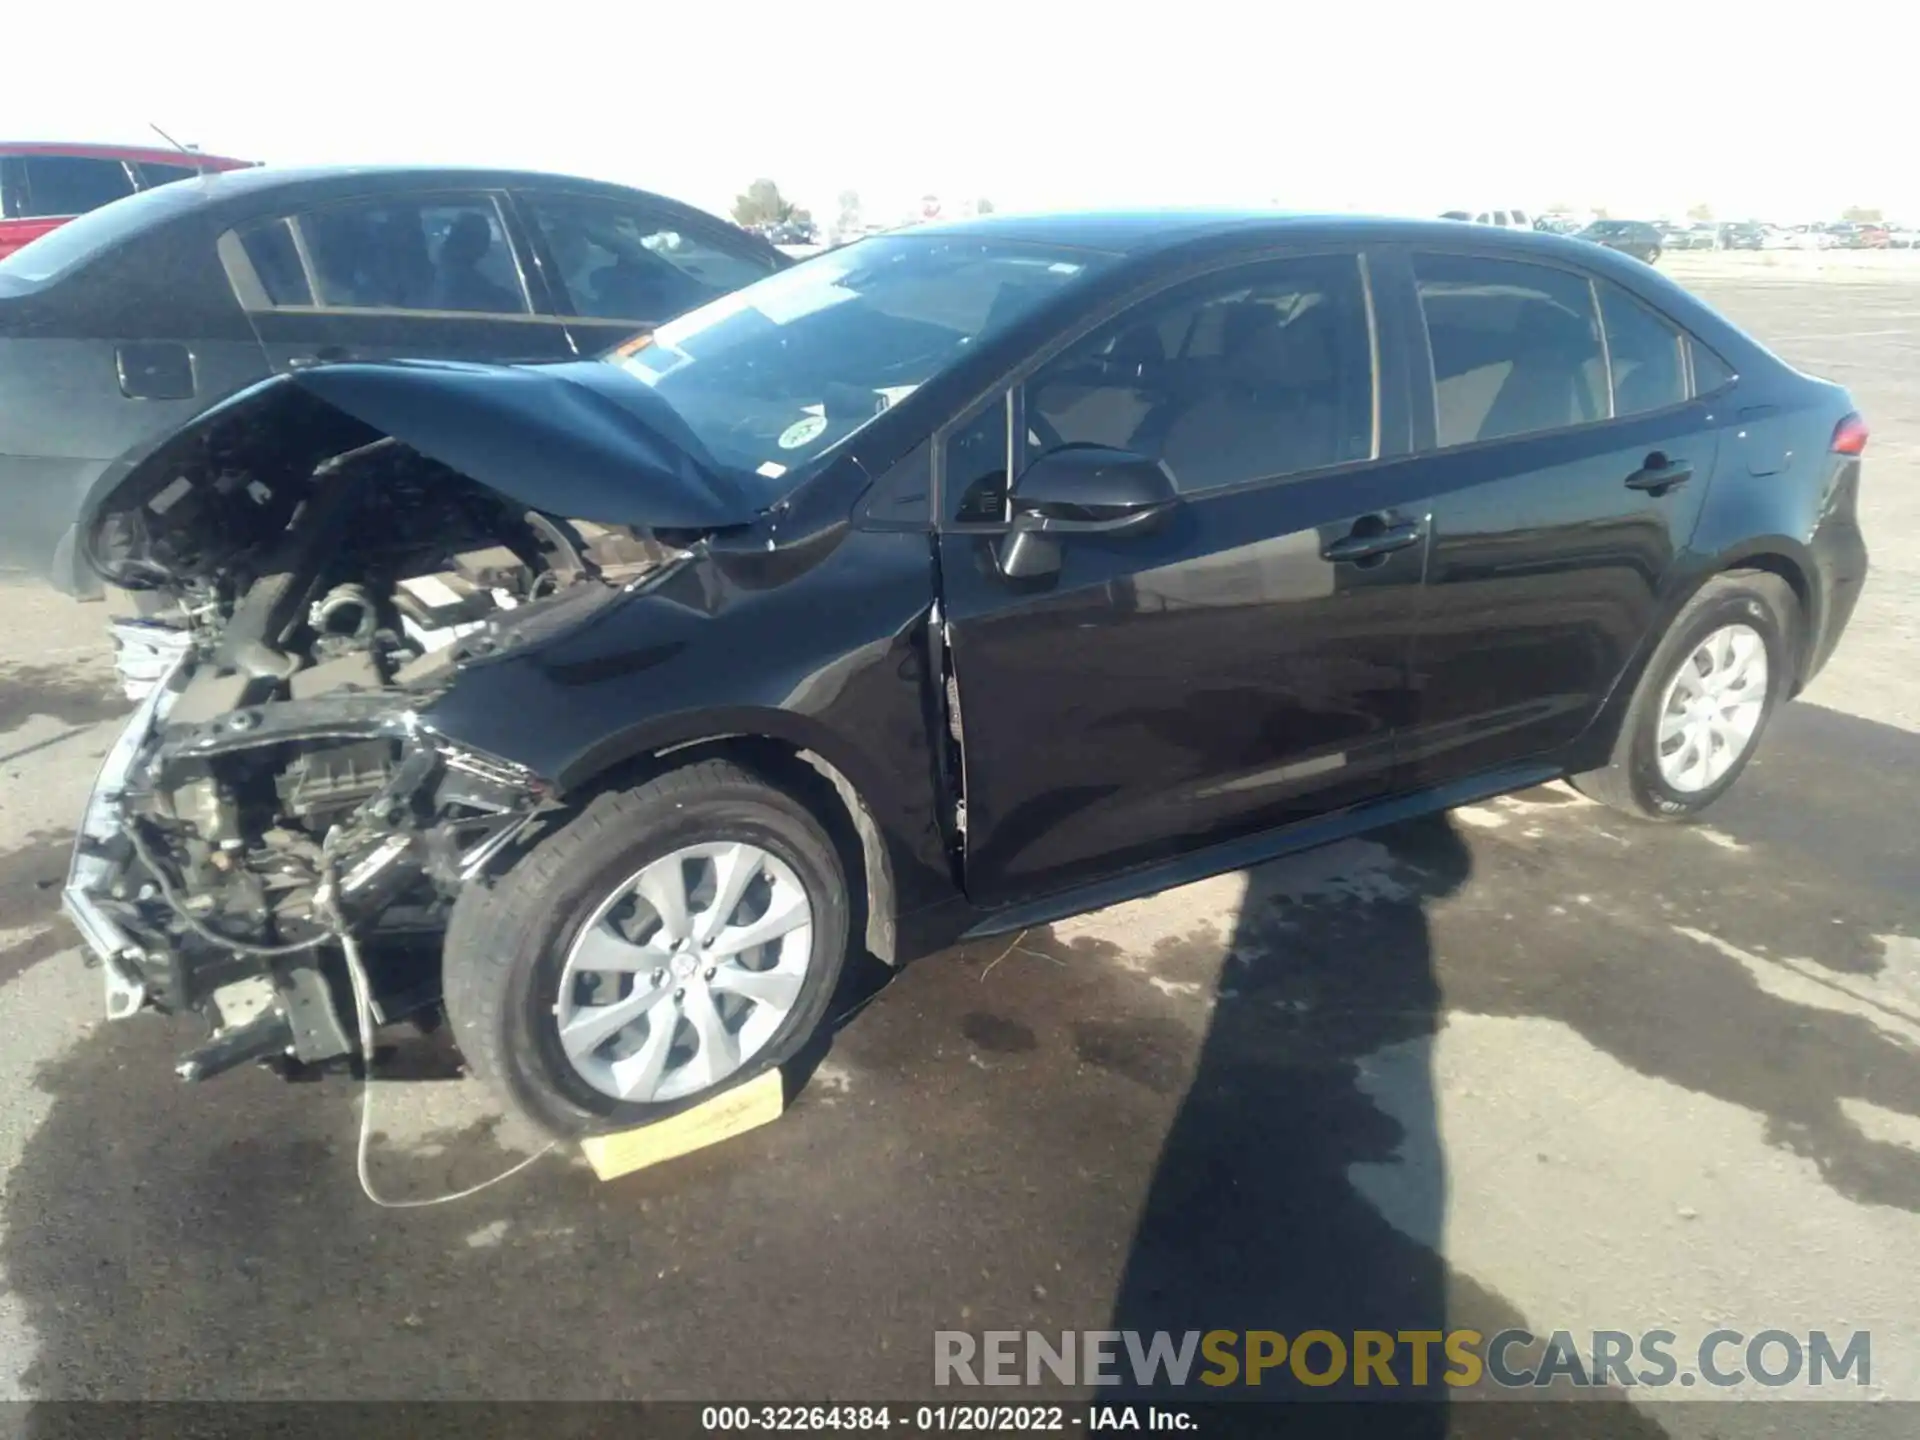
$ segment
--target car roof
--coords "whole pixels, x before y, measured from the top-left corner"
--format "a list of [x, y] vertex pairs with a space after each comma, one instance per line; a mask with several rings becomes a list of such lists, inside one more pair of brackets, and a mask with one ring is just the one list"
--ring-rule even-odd
[[1529, 249], [1548, 248], [1563, 254], [1586, 256], [1587, 250], [1546, 232], [1489, 226], [1465, 226], [1453, 220], [1370, 215], [1310, 213], [1265, 209], [1171, 209], [1163, 210], [1090, 211], [1031, 215], [999, 214], [956, 222], [933, 222], [889, 233], [897, 234], [990, 238], [1080, 248], [1136, 258], [1202, 241], [1239, 239], [1249, 244], [1443, 242], [1457, 246], [1466, 235], [1473, 243]]
[[10, 157], [31, 156], [54, 156], [80, 158], [96, 158], [158, 164], [180, 165], [193, 163], [237, 167], [254, 167], [257, 162], [196, 151], [183, 152], [177, 148], [58, 142], [0, 142], [0, 156]]
[[459, 166], [359, 165], [261, 166], [206, 176], [194, 186], [201, 203], [210, 206], [267, 198], [281, 191], [298, 190], [315, 195], [377, 193], [440, 185], [489, 189], [533, 185], [558, 185], [626, 194], [649, 193], [609, 182], [541, 171]]

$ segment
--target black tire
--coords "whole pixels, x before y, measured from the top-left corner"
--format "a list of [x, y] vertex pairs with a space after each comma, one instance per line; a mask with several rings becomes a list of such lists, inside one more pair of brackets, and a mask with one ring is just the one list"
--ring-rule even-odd
[[[520, 1113], [548, 1133], [564, 1138], [639, 1125], [703, 1102], [791, 1058], [815, 1031], [833, 994], [848, 946], [850, 898], [840, 855], [819, 822], [799, 801], [732, 763], [712, 759], [676, 769], [629, 790], [602, 792], [568, 823], [529, 848], [495, 882], [470, 885], [454, 906], [444, 946], [443, 986], [447, 1015], [467, 1065]], [[783, 860], [796, 874], [812, 906], [813, 954], [800, 992], [782, 1027], [738, 1071], [708, 1089], [674, 1101], [644, 1104], [620, 1101], [589, 1086], [562, 1053], [553, 1014], [564, 959], [574, 936], [606, 896], [651, 861], [687, 844], [730, 839], [747, 840]]]
[[1659, 260], [1662, 254], [1662, 249], [1655, 247], [1649, 251], [1646, 257], [1646, 263], [1650, 265], [1656, 264]]
[[[1732, 571], [1710, 579], [1676, 617], [1641, 676], [1606, 767], [1569, 778], [1572, 785], [1589, 798], [1637, 818], [1680, 823], [1694, 819], [1732, 786], [1758, 749], [1771, 716], [1790, 691], [1798, 660], [1799, 608], [1796, 596], [1783, 579], [1765, 571]], [[1757, 728], [1746, 749], [1718, 782], [1697, 792], [1675, 791], [1661, 776], [1657, 759], [1659, 708], [1676, 671], [1706, 635], [1734, 621], [1743, 621], [1760, 633], [1767, 650], [1768, 691]]]

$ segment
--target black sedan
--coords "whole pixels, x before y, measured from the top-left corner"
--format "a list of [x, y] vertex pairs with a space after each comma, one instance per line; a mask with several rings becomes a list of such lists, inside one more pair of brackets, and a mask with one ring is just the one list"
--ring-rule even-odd
[[1663, 235], [1659, 228], [1649, 223], [1624, 220], [1597, 220], [1579, 232], [1577, 238], [1630, 256], [1647, 264], [1655, 263], [1663, 251]]
[[169, 597], [193, 617], [194, 644], [131, 722], [88, 805], [65, 904], [103, 966], [110, 1012], [197, 1009], [214, 1032], [181, 1066], [196, 1077], [255, 1056], [290, 1065], [369, 1050], [375, 1025], [442, 1002], [470, 1064], [556, 1134], [631, 1124], [695, 1103], [791, 1057], [818, 1025], [851, 948], [896, 964], [968, 935], [998, 934], [1561, 775], [1603, 802], [1654, 821], [1694, 818], [1738, 780], [1770, 716], [1827, 662], [1868, 568], [1855, 505], [1866, 432], [1845, 389], [1798, 373], [1659, 273], [1598, 247], [1544, 235], [1431, 222], [1124, 215], [933, 225], [836, 249], [666, 324], [602, 360], [533, 367], [418, 362], [305, 368], [245, 390], [134, 461], [86, 525], [86, 554], [105, 577]]
[[789, 264], [771, 245], [692, 207], [637, 190], [557, 176], [476, 170], [255, 168], [162, 186], [86, 214], [0, 261], [0, 562], [48, 575], [64, 590], [91, 590], [93, 578], [76, 565], [71, 526], [116, 457], [257, 379], [324, 361], [404, 356], [507, 361], [564, 360], [586, 355]]

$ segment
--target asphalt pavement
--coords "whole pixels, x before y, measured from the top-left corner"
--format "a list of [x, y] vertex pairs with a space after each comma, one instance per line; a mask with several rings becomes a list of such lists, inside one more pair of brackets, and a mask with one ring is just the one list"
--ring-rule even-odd
[[[1796, 363], [1849, 384], [1874, 427], [1863, 506], [1876, 571], [1840, 655], [1808, 695], [1778, 716], [1747, 776], [1702, 827], [1640, 826], [1553, 786], [909, 966], [838, 1030], [780, 1122], [713, 1150], [608, 1185], [559, 1152], [467, 1202], [396, 1213], [368, 1205], [352, 1173], [359, 1090], [345, 1079], [292, 1087], [250, 1071], [193, 1089], [170, 1074], [192, 1021], [109, 1023], [55, 902], [75, 814], [125, 705], [110, 687], [101, 612], [18, 582], [0, 593], [0, 1398], [899, 1398], [931, 1394], [936, 1330], [1610, 1330], [1871, 1331], [1872, 1383], [1847, 1395], [1920, 1400], [1920, 821], [1920, 678], [1920, 276], [1814, 277], [1678, 256], [1675, 271]], [[374, 1087], [377, 1176], [400, 1195], [456, 1189], [530, 1152], [439, 1044], [422, 1039], [397, 1057], [413, 1078]], [[1718, 1422], [1651, 1394], [1613, 1395], [1545, 1434], [1704, 1434]]]

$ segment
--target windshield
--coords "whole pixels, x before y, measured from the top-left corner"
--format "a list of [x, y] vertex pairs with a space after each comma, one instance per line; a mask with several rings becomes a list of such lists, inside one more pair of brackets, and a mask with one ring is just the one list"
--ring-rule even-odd
[[604, 357], [654, 389], [683, 418], [717, 462], [777, 479], [820, 459], [880, 414], [996, 333], [1115, 258], [1104, 253], [971, 237], [908, 234], [876, 237], [824, 254], [690, 312]]

